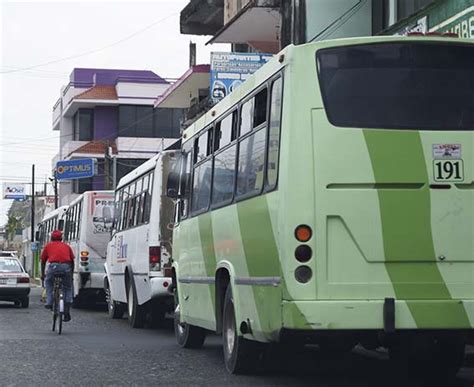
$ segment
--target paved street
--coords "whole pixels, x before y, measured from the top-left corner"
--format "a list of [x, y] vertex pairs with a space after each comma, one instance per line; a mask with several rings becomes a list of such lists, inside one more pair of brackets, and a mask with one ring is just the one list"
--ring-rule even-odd
[[[309, 350], [298, 353], [284, 353], [275, 359], [273, 367], [254, 376], [229, 376], [223, 368], [220, 339], [214, 336], [208, 338], [203, 350], [183, 350], [176, 345], [171, 324], [165, 329], [132, 330], [125, 319], [119, 321], [109, 319], [103, 310], [73, 310], [73, 323], [65, 324], [63, 336], [50, 332], [50, 315], [39, 302], [39, 288], [32, 291], [30, 309], [19, 309], [7, 303], [0, 304], [0, 334], [1, 374], [0, 385], [62, 385], [66, 384], [83, 385], [289, 385], [314, 385], [327, 387], [352, 386], [387, 386], [391, 380], [392, 385], [401, 385], [400, 380], [394, 381], [401, 371], [392, 368], [385, 355], [371, 352], [356, 351], [344, 358], [325, 366], [321, 365], [316, 351]], [[472, 386], [474, 382], [474, 368], [462, 368], [457, 380], [448, 385], [452, 386]], [[404, 385], [422, 385], [422, 383], [402, 381]], [[474, 366], [468, 355], [467, 364]]]

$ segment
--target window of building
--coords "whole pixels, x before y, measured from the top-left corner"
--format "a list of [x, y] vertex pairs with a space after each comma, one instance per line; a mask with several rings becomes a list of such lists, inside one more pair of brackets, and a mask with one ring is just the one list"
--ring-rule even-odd
[[269, 131], [268, 140], [268, 150], [267, 173], [267, 183], [269, 188], [271, 189], [275, 187], [277, 182], [279, 158], [280, 138], [281, 117], [282, 99], [282, 78], [278, 78], [273, 82], [271, 90], [270, 111]]
[[93, 109], [79, 109], [74, 116], [73, 121], [73, 137], [75, 141], [89, 141], [93, 140], [94, 118]]
[[93, 178], [91, 177], [89, 178], [77, 179], [73, 181], [73, 193], [80, 194], [84, 193], [84, 192], [93, 190]]
[[156, 108], [154, 111], [154, 136], [158, 138], [179, 138], [181, 135], [181, 122], [184, 116], [184, 110], [176, 108]]
[[153, 128], [153, 106], [127, 105], [119, 105], [119, 137], [154, 137]]

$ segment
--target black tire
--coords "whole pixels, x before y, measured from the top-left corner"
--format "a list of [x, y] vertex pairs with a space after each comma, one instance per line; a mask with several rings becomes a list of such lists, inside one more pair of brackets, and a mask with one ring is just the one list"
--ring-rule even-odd
[[205, 341], [206, 336], [206, 332], [203, 328], [192, 325], [185, 323], [180, 323], [180, 313], [179, 304], [175, 307], [174, 320], [174, 327], [175, 335], [178, 345], [184, 348], [194, 349], [198, 349], [202, 347]]
[[145, 324], [146, 320], [146, 305], [138, 305], [136, 290], [133, 278], [129, 278], [127, 285], [127, 292], [128, 314], [128, 319], [129, 323], [132, 328], [143, 328]]
[[20, 300], [21, 306], [23, 308], [28, 308], [29, 306], [29, 297], [25, 297]]
[[226, 291], [224, 305], [222, 321], [223, 325], [222, 331], [224, 359], [225, 366], [229, 373], [234, 374], [246, 374], [254, 372], [259, 367], [263, 351], [263, 346], [259, 343], [247, 340], [240, 336], [237, 327], [235, 315], [234, 300], [232, 294], [231, 284], [229, 284]]
[[149, 311], [150, 325], [152, 328], [156, 328], [163, 327], [165, 322], [165, 305], [157, 303], [151, 303], [150, 306]]
[[397, 364], [397, 368], [404, 368], [409, 375], [420, 378], [439, 381], [453, 378], [458, 372], [464, 362], [465, 350], [465, 339], [463, 334], [454, 332], [439, 335], [421, 334], [408, 335], [390, 345], [389, 350], [389, 355], [391, 360]]
[[125, 305], [117, 302], [112, 299], [112, 296], [110, 288], [108, 281], [107, 281], [105, 285], [105, 296], [107, 304], [108, 312], [108, 316], [113, 319], [120, 319], [123, 317], [125, 310]]

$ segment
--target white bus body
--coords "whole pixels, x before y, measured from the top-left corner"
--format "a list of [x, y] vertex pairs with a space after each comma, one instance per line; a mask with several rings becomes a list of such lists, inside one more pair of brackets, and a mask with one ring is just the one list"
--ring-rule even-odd
[[80, 305], [92, 298], [96, 301], [104, 298], [103, 287], [105, 272], [104, 267], [107, 245], [109, 241], [113, 222], [114, 202], [114, 196], [113, 191], [88, 191], [73, 200], [67, 209], [64, 234], [65, 240], [71, 247], [75, 256], [75, 261], [73, 277], [74, 301], [76, 305]]
[[169, 290], [171, 283], [171, 244], [174, 207], [173, 201], [166, 196], [166, 188], [168, 175], [171, 169], [177, 165], [178, 155], [177, 151], [164, 151], [155, 156], [121, 179], [115, 193], [116, 215], [112, 237], [107, 249], [106, 269], [107, 279], [104, 284], [109, 306], [109, 315], [114, 318], [120, 318], [128, 305], [129, 322], [132, 327], [142, 327], [149, 312], [153, 323], [159, 323], [164, 317], [165, 312], [172, 309], [172, 295]]

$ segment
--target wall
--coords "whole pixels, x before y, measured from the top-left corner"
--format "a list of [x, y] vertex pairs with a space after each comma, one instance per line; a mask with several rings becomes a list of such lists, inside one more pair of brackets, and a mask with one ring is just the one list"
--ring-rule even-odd
[[315, 41], [319, 40], [351, 37], [368, 36], [372, 36], [372, 0], [319, 0], [317, 1], [306, 1], [306, 34], [308, 42], [315, 37]]
[[97, 85], [115, 85], [119, 77], [145, 78], [143, 82], [167, 82], [165, 80], [154, 73], [155, 72], [144, 70], [111, 70], [105, 69], [83, 68], [75, 68], [70, 76], [70, 81], [76, 83], [91, 83], [95, 81]]

